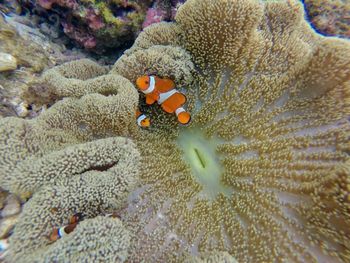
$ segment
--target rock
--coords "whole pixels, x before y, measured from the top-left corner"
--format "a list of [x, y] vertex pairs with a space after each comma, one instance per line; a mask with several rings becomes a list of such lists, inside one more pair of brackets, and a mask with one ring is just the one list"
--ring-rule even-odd
[[29, 114], [28, 108], [28, 104], [24, 102], [21, 102], [20, 104], [15, 107], [15, 109], [17, 116], [24, 118], [25, 117]]
[[15, 70], [17, 67], [17, 62], [16, 58], [11, 55], [11, 54], [0, 52], [0, 72], [12, 70]]
[[0, 239], [2, 239], [7, 238], [10, 234], [11, 232], [18, 220], [19, 215], [17, 215], [7, 218], [3, 218], [0, 222]]
[[8, 192], [0, 188], [0, 209], [2, 209], [4, 207], [6, 198], [8, 194]]
[[1, 212], [1, 217], [5, 218], [10, 217], [19, 213], [20, 213], [21, 209], [21, 205], [19, 200], [15, 195], [11, 194], [9, 195], [8, 195], [5, 201], [5, 205]]

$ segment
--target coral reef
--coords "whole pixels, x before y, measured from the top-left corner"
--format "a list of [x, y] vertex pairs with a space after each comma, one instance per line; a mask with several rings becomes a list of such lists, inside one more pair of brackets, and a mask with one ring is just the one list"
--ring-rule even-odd
[[34, 105], [21, 96], [28, 88], [32, 83], [38, 80], [38, 73], [47, 68], [75, 59], [84, 57], [81, 53], [73, 52], [67, 52], [63, 46], [53, 43], [43, 34], [36, 29], [23, 17], [12, 14], [8, 16], [2, 14], [0, 17], [0, 53], [5, 53], [15, 58], [16, 64], [12, 63], [12, 70], [0, 73], [0, 116], [15, 116], [31, 118], [38, 115], [45, 107]]
[[[129, 1], [121, 0], [95, 1], [89, 0], [20, 0], [20, 3], [24, 10], [30, 9], [33, 19], [37, 21], [42, 29], [51, 35], [53, 30], [49, 28], [56, 28], [55, 39], [59, 38], [58, 34], [62, 32], [80, 46], [88, 50], [101, 54], [112, 50], [116, 53], [115, 48], [125, 49], [125, 47], [130, 46], [140, 31], [142, 29], [154, 23], [165, 21], [173, 21], [179, 6], [185, 2], [185, 0], [133, 0]], [[6, 3], [7, 9], [14, 9], [10, 3]], [[60, 27], [58, 31], [56, 27]]]
[[[71, 96], [58, 102], [35, 120], [28, 121], [11, 118], [0, 120], [0, 183], [23, 199], [35, 192], [26, 205], [13, 235], [10, 253], [12, 258], [23, 256], [20, 244], [29, 244], [33, 251], [40, 251], [47, 243], [45, 236], [51, 227], [60, 226], [69, 215], [86, 209], [89, 219], [104, 214], [105, 210], [117, 210], [123, 225], [129, 232], [125, 245], [116, 244], [115, 248], [120, 252], [129, 246], [127, 257], [130, 262], [176, 262], [186, 257], [189, 261], [268, 262], [279, 260], [293, 262], [331, 261], [348, 262], [350, 257], [350, 227], [348, 219], [350, 215], [350, 125], [349, 121], [350, 109], [350, 44], [348, 40], [324, 37], [315, 33], [304, 19], [303, 6], [298, 1], [218, 0], [189, 0], [178, 9], [175, 23], [160, 23], [149, 26], [140, 34], [133, 47], [120, 58], [109, 73], [85, 60], [67, 65], [69, 69], [82, 66], [82, 70], [65, 71], [64, 67], [54, 69], [42, 77], [49, 83], [47, 90], [58, 97]], [[135, 123], [134, 112], [138, 102], [138, 95], [132, 84], [138, 75], [155, 74], [174, 78], [176, 85], [187, 97], [187, 108], [192, 114], [191, 125], [178, 127], [174, 117], [164, 113], [157, 107], [144, 107], [152, 120], [152, 126], [147, 130], [139, 129]], [[119, 154], [119, 149], [107, 141], [119, 140], [115, 136], [128, 137], [142, 156], [142, 166], [129, 164], [135, 159], [131, 155], [115, 165], [129, 163], [128, 167], [138, 175], [137, 186], [128, 197], [127, 205], [120, 199], [117, 190], [111, 198], [111, 183], [100, 188], [105, 180], [98, 181], [99, 176], [113, 177], [113, 153]], [[69, 258], [69, 251], [76, 251], [76, 243], [69, 243], [70, 235], [49, 246], [54, 250], [72, 244], [71, 248], [62, 252]], [[106, 89], [95, 85], [101, 77], [105, 81], [118, 78], [116, 86], [107, 88], [107, 94], [85, 94], [96, 91], [104, 93]], [[69, 156], [78, 157], [80, 152], [84, 161], [68, 162]], [[62, 214], [57, 214], [57, 205], [67, 208]], [[63, 86], [54, 85], [53, 78], [62, 80]], [[130, 178], [119, 169], [123, 179]], [[97, 237], [93, 247], [100, 248]], [[120, 242], [119, 238], [113, 239], [109, 242]], [[97, 161], [98, 167], [91, 167]], [[89, 200], [96, 200], [100, 206]]]
[[305, 6], [306, 12], [312, 24], [317, 31], [323, 34], [330, 36], [338, 36], [343, 37], [350, 38], [350, 1], [334, 0], [331, 1], [327, 0], [303, 0]]
[[149, 0], [144, 1], [138, 0], [125, 1], [121, 0], [95, 1], [81, 0], [83, 1], [69, 0], [21, 0], [21, 5], [30, 9], [33, 14], [42, 17], [50, 18], [55, 14], [59, 24], [63, 28], [63, 32], [82, 47], [90, 51], [101, 53], [109, 49], [114, 49], [123, 46], [131, 45], [136, 36], [141, 29], [141, 24], [145, 17], [147, 9], [153, 1]]
[[175, 17], [178, 7], [186, 1], [184, 0], [166, 0], [168, 1], [160, 0], [156, 0], [151, 7], [147, 10], [146, 17], [142, 25], [142, 29], [152, 24], [157, 23], [164, 21], [173, 21]]

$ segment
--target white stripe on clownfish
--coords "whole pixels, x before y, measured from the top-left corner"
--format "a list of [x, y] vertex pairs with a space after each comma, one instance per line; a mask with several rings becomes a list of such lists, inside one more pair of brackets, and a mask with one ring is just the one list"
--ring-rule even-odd
[[143, 127], [141, 123], [145, 118], [146, 120], [146, 115], [145, 114], [141, 114], [137, 119], [137, 122], [138, 126]]
[[159, 97], [158, 102], [159, 105], [163, 103], [166, 100], [174, 94], [179, 92], [175, 89], [173, 89], [169, 91], [164, 93], [160, 93]]
[[175, 112], [176, 116], [178, 116], [181, 112], [185, 112], [185, 109], [182, 107], [180, 107], [176, 109]]
[[65, 228], [66, 226], [59, 228], [58, 233], [59, 237], [61, 238], [66, 235]]
[[148, 94], [154, 91], [155, 87], [155, 80], [154, 76], [149, 76], [150, 84], [149, 82], [149, 87], [145, 90], [143, 92], [144, 94]]

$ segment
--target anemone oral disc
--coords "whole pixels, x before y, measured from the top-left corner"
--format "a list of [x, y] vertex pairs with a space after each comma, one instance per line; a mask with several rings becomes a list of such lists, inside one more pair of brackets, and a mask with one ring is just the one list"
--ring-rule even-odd
[[221, 193], [227, 196], [231, 195], [233, 191], [230, 187], [225, 186], [221, 181], [221, 178], [223, 170], [216, 152], [216, 148], [219, 143], [219, 140], [214, 138], [207, 139], [199, 129], [194, 128], [181, 130], [177, 142], [183, 152], [183, 157], [185, 161], [189, 166], [192, 174], [194, 178], [203, 188], [199, 195], [204, 199], [213, 200]]

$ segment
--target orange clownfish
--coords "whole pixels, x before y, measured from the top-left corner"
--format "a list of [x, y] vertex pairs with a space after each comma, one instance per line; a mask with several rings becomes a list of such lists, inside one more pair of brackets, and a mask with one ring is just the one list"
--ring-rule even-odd
[[60, 228], [55, 228], [51, 233], [49, 237], [50, 241], [54, 242], [55, 241], [72, 232], [73, 232], [76, 227], [78, 223], [73, 223], [75, 224], [70, 224], [62, 227]]
[[136, 119], [138, 126], [143, 127], [141, 128], [146, 128], [150, 126], [150, 122], [149, 118], [138, 109], [136, 111]]
[[79, 222], [80, 221], [83, 219], [83, 215], [80, 213], [76, 213], [78, 214], [74, 214], [69, 220], [68, 223], [69, 224], [62, 227], [54, 229], [49, 236], [50, 241], [53, 242], [74, 231], [74, 230]]
[[157, 102], [165, 112], [170, 113], [175, 113], [178, 119], [181, 124], [188, 124], [191, 119], [190, 113], [185, 110], [182, 106], [186, 103], [186, 98], [184, 94], [175, 89], [175, 83], [171, 79], [167, 78], [162, 78], [155, 76], [142, 76], [136, 79], [136, 84], [139, 90], [145, 94], [146, 98], [146, 104], [150, 105], [157, 101]]
[[83, 220], [84, 215], [81, 213], [77, 213], [75, 214], [71, 217], [70, 218], [68, 222], [70, 224], [78, 223], [79, 222]]

